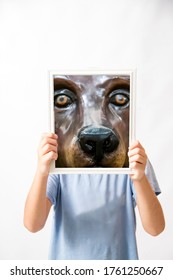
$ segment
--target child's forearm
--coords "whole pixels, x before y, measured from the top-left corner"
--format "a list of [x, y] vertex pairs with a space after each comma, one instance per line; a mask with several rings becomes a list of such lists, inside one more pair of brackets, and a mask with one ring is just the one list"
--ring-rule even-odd
[[144, 175], [141, 180], [133, 180], [134, 186], [135, 186], [137, 203], [142, 223], [145, 230], [150, 234], [154, 236], [158, 235], [160, 233], [164, 230], [165, 224], [164, 216], [163, 213], [162, 208], [156, 195], [151, 187], [146, 175]]
[[56, 160], [58, 156], [57, 151], [58, 144], [57, 141], [58, 138], [56, 134], [50, 133], [46, 133], [42, 135], [38, 151], [38, 165], [34, 180], [26, 200], [24, 214], [24, 224], [29, 231], [35, 232], [43, 228], [45, 223], [51, 207], [51, 203], [47, 197], [46, 198], [46, 193], [47, 181], [49, 173], [51, 160]]
[[47, 218], [51, 205], [50, 201], [46, 198], [46, 188], [48, 175], [44, 176], [37, 170], [36, 174], [35, 175], [34, 180], [26, 200], [24, 214], [24, 224], [27, 229], [32, 232], [36, 232], [43, 228]]
[[130, 176], [134, 184], [136, 190], [136, 194], [137, 204], [139, 211], [142, 223], [145, 230], [152, 235], [157, 235], [162, 232], [165, 226], [164, 216], [163, 213], [162, 208], [145, 174], [145, 169], [147, 160], [147, 156], [145, 150], [142, 146], [139, 141], [135, 141], [129, 148], [129, 153], [128, 151], [129, 158], [129, 162], [133, 172]]

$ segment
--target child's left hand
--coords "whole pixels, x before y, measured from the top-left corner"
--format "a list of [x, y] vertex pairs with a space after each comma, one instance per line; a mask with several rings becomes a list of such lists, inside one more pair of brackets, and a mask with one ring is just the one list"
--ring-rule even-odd
[[144, 177], [145, 173], [145, 169], [147, 160], [147, 156], [144, 149], [140, 143], [139, 141], [135, 141], [129, 148], [129, 152], [128, 152], [130, 168], [131, 168], [133, 173], [130, 176], [132, 180], [137, 180], [139, 181]]

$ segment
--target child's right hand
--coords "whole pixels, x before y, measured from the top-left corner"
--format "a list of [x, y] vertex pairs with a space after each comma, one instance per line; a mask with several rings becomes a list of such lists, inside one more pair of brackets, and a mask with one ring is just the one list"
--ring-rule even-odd
[[42, 175], [47, 176], [49, 173], [50, 168], [50, 164], [53, 159], [56, 160], [57, 160], [58, 156], [58, 144], [57, 139], [58, 141], [58, 137], [56, 134], [52, 133], [44, 133], [42, 136], [38, 149], [38, 167], [37, 169]]

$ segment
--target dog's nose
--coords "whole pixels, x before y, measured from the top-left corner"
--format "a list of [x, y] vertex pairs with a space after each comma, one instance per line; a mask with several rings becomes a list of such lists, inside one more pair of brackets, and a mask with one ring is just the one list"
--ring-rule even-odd
[[118, 147], [119, 143], [119, 141], [117, 137], [114, 132], [110, 129], [105, 127], [87, 127], [82, 130], [79, 134], [79, 142], [82, 149], [86, 154], [94, 156], [94, 158], [98, 163], [102, 159], [105, 153], [110, 153], [114, 151]]

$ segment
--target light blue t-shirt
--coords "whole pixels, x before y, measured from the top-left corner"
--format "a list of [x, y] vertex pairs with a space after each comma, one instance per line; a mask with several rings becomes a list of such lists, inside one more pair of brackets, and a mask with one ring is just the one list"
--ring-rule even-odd
[[[136, 204], [134, 187], [129, 175], [120, 174], [116, 175], [112, 174], [75, 174], [63, 175], [54, 174], [49, 175], [47, 187], [47, 196], [54, 206], [53, 226], [49, 259], [74, 260], [119, 260], [138, 259], [137, 247], [135, 234], [136, 228], [135, 212], [134, 209]], [[148, 161], [146, 172], [148, 178], [156, 194], [161, 192], [151, 165]]]

